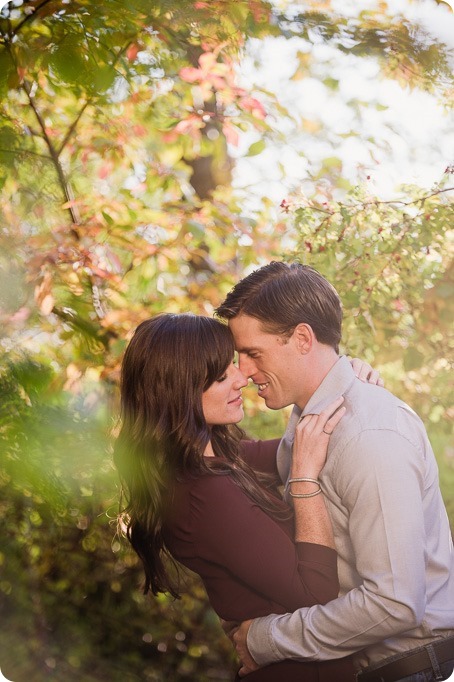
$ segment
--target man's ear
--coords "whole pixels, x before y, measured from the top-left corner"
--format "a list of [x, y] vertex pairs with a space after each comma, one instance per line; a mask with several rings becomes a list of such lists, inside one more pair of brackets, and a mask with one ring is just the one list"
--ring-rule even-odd
[[311, 326], [305, 323], [301, 323], [295, 327], [293, 334], [294, 340], [296, 344], [298, 349], [302, 354], [306, 354], [312, 349], [315, 339], [315, 335], [313, 331]]

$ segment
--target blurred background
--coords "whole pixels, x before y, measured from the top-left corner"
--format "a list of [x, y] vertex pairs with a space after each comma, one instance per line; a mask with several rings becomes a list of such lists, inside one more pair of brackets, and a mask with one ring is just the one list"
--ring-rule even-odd
[[[454, 448], [452, 438], [453, 171], [453, 106], [454, 18], [451, 3], [432, 0], [355, 1], [169, 0], [15, 0], [4, 5], [0, 15], [0, 507], [2, 538], [0, 545], [0, 670], [9, 681], [112, 682], [210, 681], [231, 679], [236, 661], [196, 577], [188, 574], [184, 598], [142, 596], [140, 565], [115, 531], [120, 492], [112, 461], [112, 445], [118, 425], [118, 378], [122, 354], [133, 329], [145, 318], [162, 311], [190, 311], [209, 316], [238, 278], [273, 259], [298, 260], [312, 265], [336, 285], [345, 307], [343, 352], [361, 357], [380, 369], [388, 388], [408, 402], [425, 421], [439, 464], [442, 490], [450, 518], [454, 521]], [[246, 429], [252, 437], [278, 437], [284, 429], [287, 411], [269, 412], [251, 389], [246, 389]]]

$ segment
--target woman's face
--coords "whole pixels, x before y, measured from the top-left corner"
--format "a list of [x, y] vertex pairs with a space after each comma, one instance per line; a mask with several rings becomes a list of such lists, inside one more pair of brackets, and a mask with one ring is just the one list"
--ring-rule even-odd
[[248, 381], [237, 366], [232, 362], [228, 367], [223, 375], [210, 386], [202, 395], [202, 406], [205, 419], [208, 425], [223, 425], [237, 423], [244, 417], [241, 393], [241, 389], [247, 385]]

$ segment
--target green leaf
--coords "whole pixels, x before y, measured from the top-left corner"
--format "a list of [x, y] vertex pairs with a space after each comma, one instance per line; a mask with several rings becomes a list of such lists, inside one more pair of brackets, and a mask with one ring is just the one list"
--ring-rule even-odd
[[111, 226], [115, 224], [115, 223], [114, 219], [108, 214], [106, 212], [102, 211], [102, 215], [110, 227]]
[[205, 232], [206, 226], [203, 224], [194, 220], [189, 220], [185, 222], [185, 227], [187, 232], [191, 232], [194, 237], [203, 238]]
[[329, 77], [325, 79], [324, 78], [323, 83], [324, 85], [331, 90], [337, 90], [339, 86], [339, 80], [331, 77]]
[[52, 53], [49, 61], [50, 65], [65, 83], [72, 84], [80, 83], [85, 81], [87, 77], [87, 62], [85, 53], [78, 42], [76, 36], [70, 35], [57, 46]]
[[266, 145], [265, 140], [261, 139], [256, 142], [250, 145], [250, 146], [246, 155], [248, 157], [250, 157], [255, 156], [259, 154], [265, 149]]
[[14, 151], [17, 145], [18, 137], [15, 130], [12, 126], [6, 124], [0, 127], [0, 149], [3, 150]]
[[117, 75], [115, 69], [108, 65], [107, 65], [96, 68], [91, 71], [92, 80], [91, 87], [95, 92], [106, 91], [112, 86]]
[[0, 97], [4, 97], [10, 88], [10, 77], [13, 72], [14, 68], [11, 58], [6, 49], [0, 50]]

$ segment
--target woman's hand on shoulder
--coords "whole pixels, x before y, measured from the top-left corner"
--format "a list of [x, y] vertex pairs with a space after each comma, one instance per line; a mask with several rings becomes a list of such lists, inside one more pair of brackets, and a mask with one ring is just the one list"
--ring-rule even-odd
[[292, 460], [292, 476], [300, 476], [317, 478], [326, 461], [328, 445], [331, 434], [345, 413], [345, 407], [341, 406], [345, 398], [341, 396], [330, 404], [319, 415], [311, 414], [306, 415], [298, 422], [295, 432]]
[[383, 387], [384, 386], [384, 382], [380, 375], [379, 371], [372, 368], [372, 366], [366, 362], [358, 358], [352, 358], [348, 357], [353, 369], [355, 374], [361, 381], [376, 385]]

